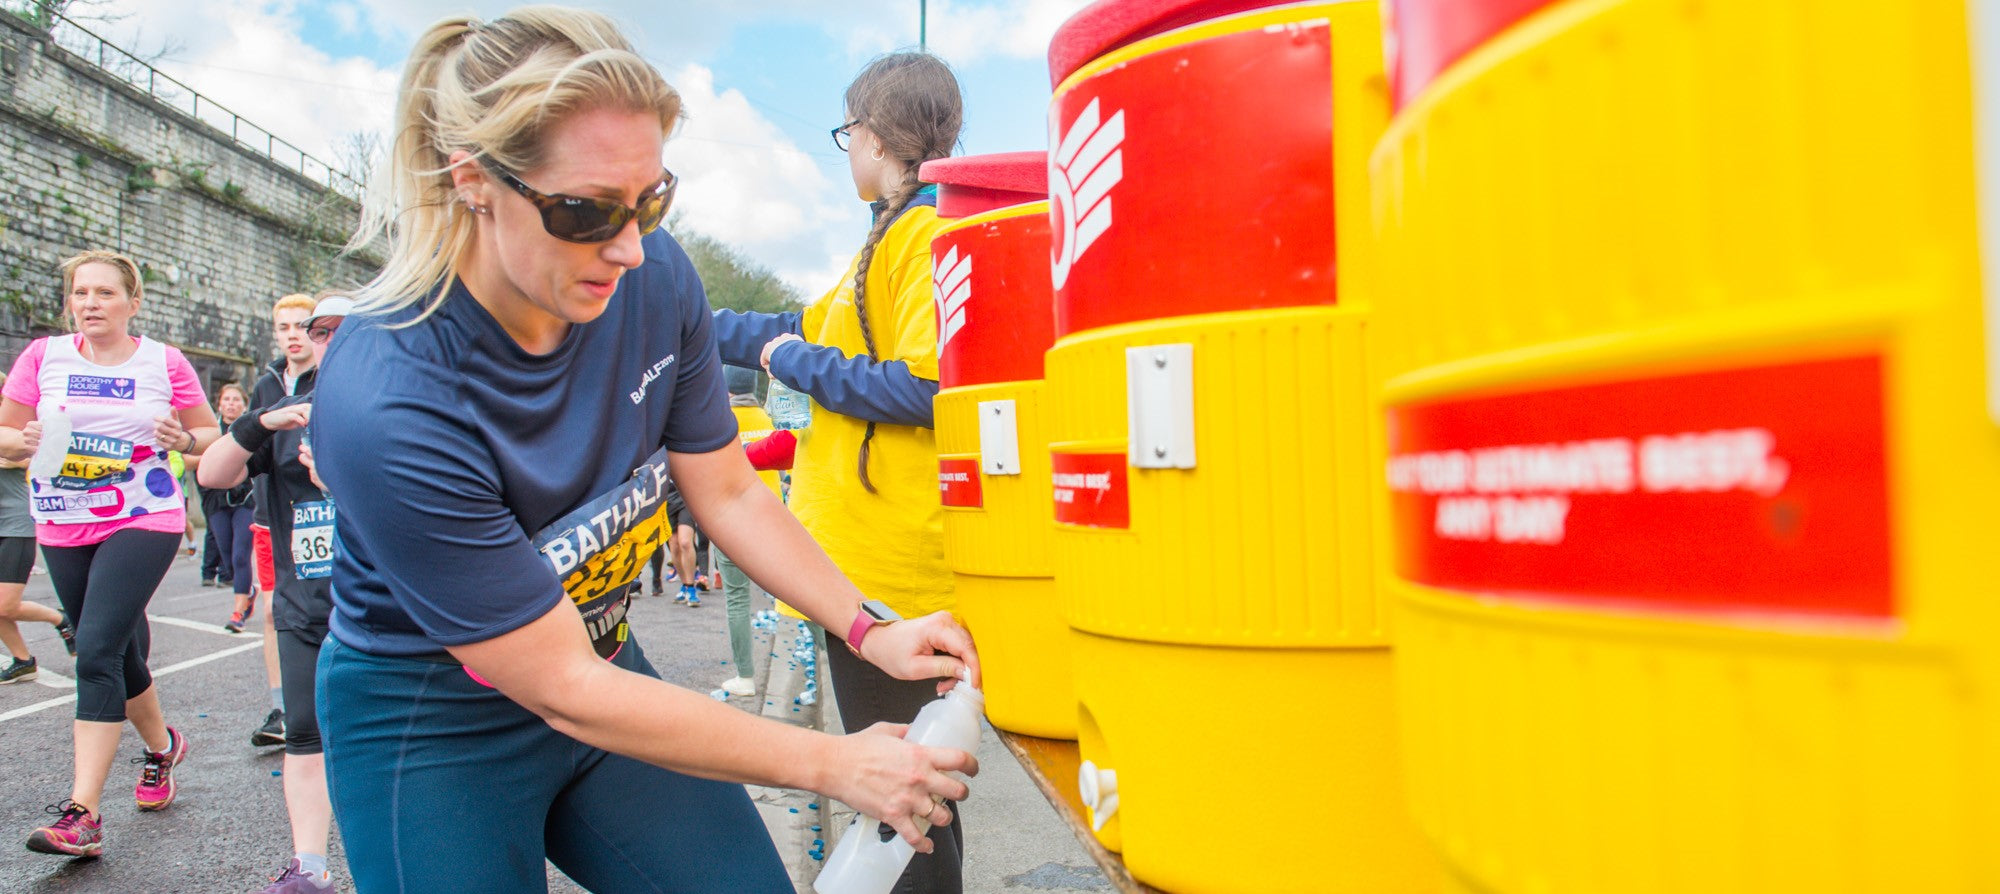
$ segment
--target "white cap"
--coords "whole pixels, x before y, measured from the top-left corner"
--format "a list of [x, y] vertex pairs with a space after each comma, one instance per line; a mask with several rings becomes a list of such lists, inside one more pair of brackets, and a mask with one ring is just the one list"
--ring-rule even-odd
[[316, 303], [306, 323], [309, 329], [322, 318], [333, 317], [344, 317], [350, 314], [354, 308], [354, 302], [349, 298], [342, 296], [330, 296], [320, 300]]

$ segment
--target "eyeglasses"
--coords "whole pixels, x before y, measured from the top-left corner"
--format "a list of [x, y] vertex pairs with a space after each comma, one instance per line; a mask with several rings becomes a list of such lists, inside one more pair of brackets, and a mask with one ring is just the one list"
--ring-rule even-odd
[[677, 186], [677, 178], [672, 172], [663, 170], [663, 178], [643, 194], [636, 207], [606, 199], [542, 193], [529, 186], [515, 175], [482, 158], [482, 164], [497, 177], [540, 209], [544, 230], [556, 238], [573, 243], [594, 244], [612, 240], [630, 222], [637, 220], [640, 235], [649, 234], [659, 226], [672, 202]]
[[336, 322], [329, 325], [313, 326], [307, 330], [308, 338], [315, 344], [326, 344], [332, 337], [341, 324]]
[[855, 119], [831, 130], [830, 134], [836, 147], [844, 152], [848, 151], [851, 141], [851, 129], [863, 123], [861, 119]]

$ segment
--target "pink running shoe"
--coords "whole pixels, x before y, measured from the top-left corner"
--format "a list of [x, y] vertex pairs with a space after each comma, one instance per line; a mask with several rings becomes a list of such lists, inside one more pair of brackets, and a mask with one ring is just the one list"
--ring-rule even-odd
[[141, 758], [135, 758], [132, 762], [143, 764], [140, 779], [135, 789], [135, 799], [140, 810], [155, 811], [166, 809], [175, 799], [177, 788], [172, 777], [172, 770], [184, 759], [187, 749], [186, 739], [173, 728], [169, 727], [170, 746], [166, 752], [145, 752]]
[[93, 857], [101, 854], [104, 838], [100, 819], [91, 816], [89, 811], [72, 800], [66, 799], [61, 803], [44, 808], [46, 812], [59, 818], [50, 825], [36, 829], [28, 838], [25, 846], [32, 851], [48, 854]]

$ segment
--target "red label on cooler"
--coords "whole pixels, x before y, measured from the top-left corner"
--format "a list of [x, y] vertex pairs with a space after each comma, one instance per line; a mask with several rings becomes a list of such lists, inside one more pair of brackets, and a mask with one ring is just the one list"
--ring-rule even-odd
[[1387, 415], [1392, 523], [1397, 573], [1419, 584], [1498, 596], [1574, 601], [1641, 611], [1887, 618], [1894, 617], [1881, 359], [1861, 357], [1648, 379], [1390, 408]]
[[939, 459], [939, 485], [942, 505], [947, 507], [968, 508], [983, 508], [983, 495], [978, 461], [973, 459]]
[[1049, 258], [1049, 221], [1047, 213], [1023, 213], [945, 231], [932, 242], [934, 296], [939, 329], [939, 385], [945, 388], [1009, 381], [1035, 380], [1044, 378], [1044, 355], [1055, 339]]
[[1130, 526], [1129, 500], [1126, 453], [1110, 454], [1052, 453], [1054, 520], [1065, 524], [1095, 527], [1124, 529]]

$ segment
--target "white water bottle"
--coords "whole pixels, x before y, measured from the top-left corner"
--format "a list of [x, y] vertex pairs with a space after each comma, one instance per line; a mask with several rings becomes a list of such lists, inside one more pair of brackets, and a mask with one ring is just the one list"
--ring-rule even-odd
[[29, 464], [29, 476], [47, 481], [59, 475], [67, 457], [72, 431], [71, 423], [64, 407], [41, 415], [41, 431], [39, 445]]
[[[817, 894], [888, 894], [916, 851], [888, 826], [871, 817], [857, 816], [846, 830], [813, 886]], [[962, 682], [944, 696], [924, 706], [910, 726], [904, 740], [921, 745], [974, 751], [979, 744], [984, 703], [983, 693]], [[920, 831], [928, 832], [930, 824], [920, 818], [917, 822]]]
[[808, 396], [787, 386], [775, 376], [770, 376], [765, 407], [776, 429], [795, 430], [807, 428], [811, 420], [811, 402]]

